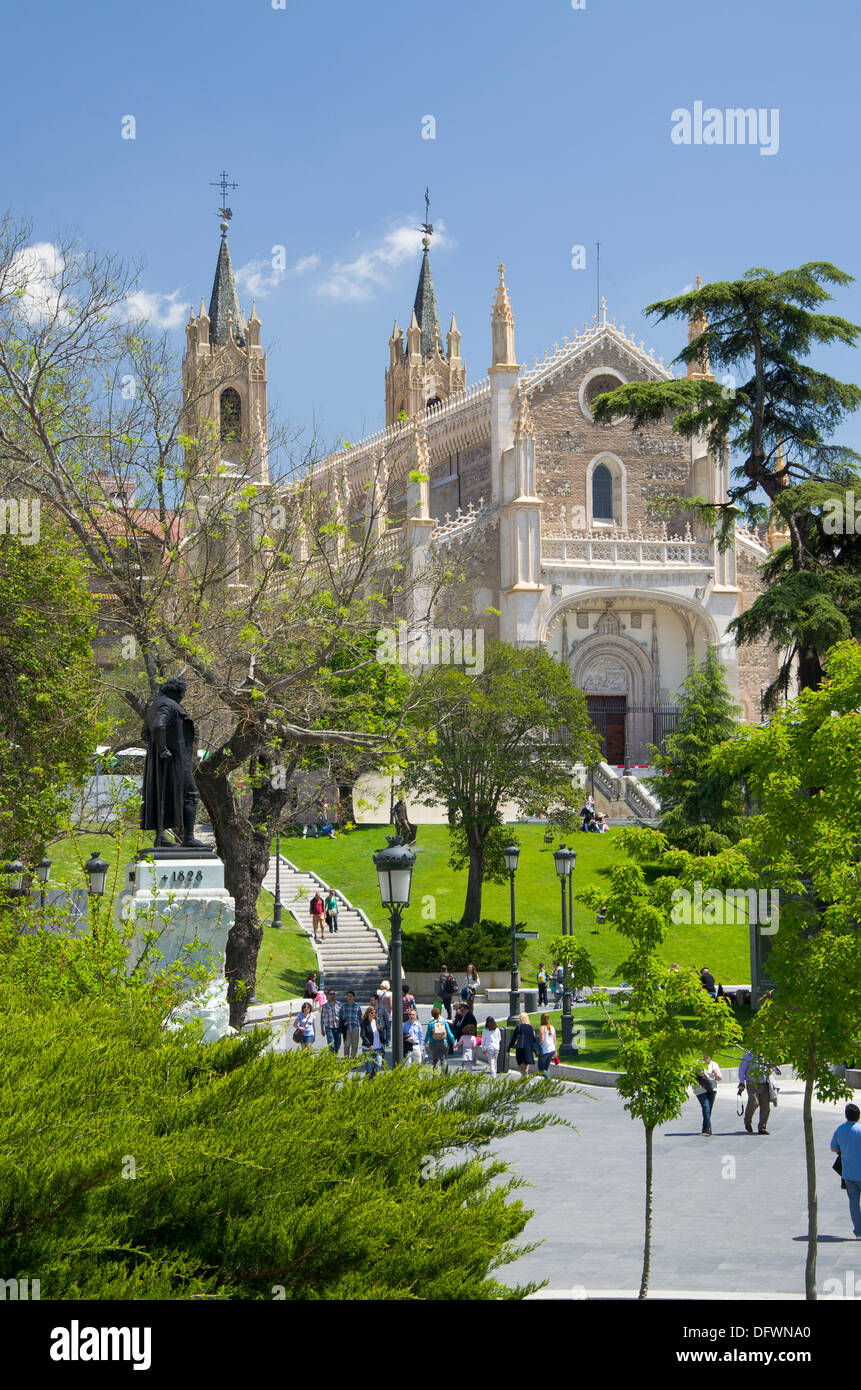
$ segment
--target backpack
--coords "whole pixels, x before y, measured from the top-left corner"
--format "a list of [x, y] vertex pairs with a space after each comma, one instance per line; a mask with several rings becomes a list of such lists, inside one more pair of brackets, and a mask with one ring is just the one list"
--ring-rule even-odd
[[448, 993], [454, 993], [457, 989], [457, 980], [453, 975], [449, 974], [446, 978], [446, 988]]
[[446, 1037], [446, 1032], [445, 1025], [442, 1019], [439, 1018], [434, 1021], [432, 1032], [432, 1036], [435, 1041], [443, 1041]]

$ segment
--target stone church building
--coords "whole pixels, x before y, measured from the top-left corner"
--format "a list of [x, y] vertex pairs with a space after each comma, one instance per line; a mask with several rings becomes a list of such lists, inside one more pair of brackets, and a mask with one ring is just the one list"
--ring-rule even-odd
[[[492, 309], [490, 342], [470, 350], [490, 359], [485, 373], [469, 384], [455, 315], [443, 339], [426, 234], [415, 300], [406, 333], [394, 323], [385, 375], [385, 426], [377, 433], [316, 463], [311, 485], [330, 496], [334, 513], [353, 529], [368, 516], [369, 496], [385, 498], [386, 515], [375, 520], [383, 541], [415, 576], [442, 547], [469, 548], [474, 563], [473, 624], [515, 645], [540, 645], [569, 667], [574, 683], [585, 692], [611, 767], [645, 765], [648, 747], [671, 731], [681, 681], [710, 644], [717, 648], [745, 721], [760, 720], [760, 693], [776, 672], [775, 654], [767, 647], [738, 650], [727, 628], [759, 592], [758, 570], [775, 538], [738, 529], [734, 548], [721, 555], [712, 535], [684, 517], [655, 522], [649, 504], [670, 495], [726, 497], [729, 458], [711, 453], [704, 440], [685, 441], [665, 423], [635, 432], [625, 421], [599, 427], [589, 409], [595, 396], [632, 380], [670, 380], [672, 373], [602, 308], [591, 324], [526, 368], [517, 358], [513, 304], [501, 265]], [[203, 411], [220, 426], [224, 458], [230, 462], [230, 440], [245, 442], [247, 462], [230, 466], [237, 476], [266, 480], [266, 361], [256, 309], [247, 320], [239, 306], [224, 223], [210, 307], [189, 318], [183, 376], [185, 387], [219, 363], [219, 389]], [[688, 368], [688, 375], [710, 371], [705, 360]], [[689, 341], [705, 326], [694, 320]]]

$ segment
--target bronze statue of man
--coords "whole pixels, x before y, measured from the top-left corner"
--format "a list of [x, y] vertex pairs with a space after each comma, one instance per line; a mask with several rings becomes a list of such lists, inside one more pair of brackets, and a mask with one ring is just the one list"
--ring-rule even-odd
[[200, 795], [192, 774], [195, 725], [181, 703], [187, 688], [182, 677], [172, 677], [161, 686], [146, 706], [142, 734], [147, 746], [143, 780], [142, 830], [157, 830], [156, 847], [167, 847], [171, 842], [165, 839], [165, 830], [182, 828], [184, 848], [208, 848], [193, 836]]

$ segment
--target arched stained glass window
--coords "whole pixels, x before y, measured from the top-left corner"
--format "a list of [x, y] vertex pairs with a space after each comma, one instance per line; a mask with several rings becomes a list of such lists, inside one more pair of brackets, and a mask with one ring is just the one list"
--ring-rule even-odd
[[612, 521], [614, 517], [612, 476], [606, 465], [598, 464], [593, 471], [592, 478], [592, 514], [594, 520]]

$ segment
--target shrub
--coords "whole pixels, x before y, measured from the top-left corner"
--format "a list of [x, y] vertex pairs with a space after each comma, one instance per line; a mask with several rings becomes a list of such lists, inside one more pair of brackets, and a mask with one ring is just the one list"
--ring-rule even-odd
[[522, 1297], [530, 1288], [500, 1286], [493, 1272], [519, 1254], [512, 1244], [530, 1215], [510, 1193], [517, 1184], [500, 1161], [484, 1157], [484, 1147], [506, 1135], [560, 1122], [553, 1115], [533, 1113], [534, 1103], [561, 1095], [563, 1084], [533, 1077], [513, 1087], [478, 1077], [433, 1076], [418, 1068], [401, 1068], [368, 1081], [350, 1079], [348, 1063], [327, 1053], [264, 1054], [268, 1034], [259, 1029], [209, 1045], [197, 1045], [193, 1030], [167, 1035], [150, 1012], [91, 995], [51, 1009], [0, 980], [4, 1035], [0, 1058], [0, 1267], [5, 1278], [39, 1277], [42, 1299], [404, 1299], [479, 1300]]
[[[474, 963], [479, 972], [508, 969], [511, 962], [511, 925], [488, 919], [483, 919], [474, 926], [466, 926], [455, 920], [441, 921], [424, 930], [405, 931], [403, 942], [403, 968], [412, 971], [437, 971], [444, 961], [452, 971], [464, 971], [469, 963]], [[518, 930], [526, 930], [526, 923], [517, 923]]]

